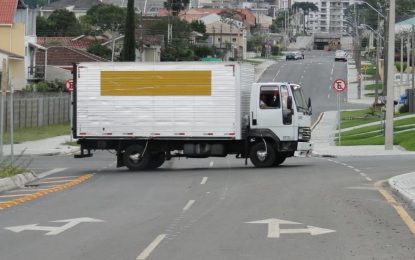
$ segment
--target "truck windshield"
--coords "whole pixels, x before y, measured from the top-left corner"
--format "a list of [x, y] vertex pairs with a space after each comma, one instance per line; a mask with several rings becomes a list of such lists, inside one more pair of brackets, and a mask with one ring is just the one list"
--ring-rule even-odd
[[297, 109], [298, 112], [308, 112], [308, 108], [307, 103], [302, 90], [302, 87], [298, 85], [291, 85], [291, 87], [295, 102]]

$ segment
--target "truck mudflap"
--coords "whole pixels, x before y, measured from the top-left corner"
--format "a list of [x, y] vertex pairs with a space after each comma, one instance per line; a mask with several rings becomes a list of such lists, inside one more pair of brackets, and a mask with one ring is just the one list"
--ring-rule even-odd
[[298, 142], [297, 145], [297, 149], [295, 155], [301, 157], [306, 157], [311, 156], [311, 155], [313, 148], [313, 144], [309, 142]]

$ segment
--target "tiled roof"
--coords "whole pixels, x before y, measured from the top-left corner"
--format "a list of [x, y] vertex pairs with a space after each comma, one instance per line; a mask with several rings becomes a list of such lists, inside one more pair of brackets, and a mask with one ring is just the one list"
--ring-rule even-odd
[[16, 12], [17, 4], [18, 0], [0, 0], [0, 24], [13, 24], [13, 20]]
[[[91, 62], [108, 61], [108, 60], [84, 51], [68, 47], [50, 47], [47, 51], [47, 56], [48, 54], [47, 61], [48, 65], [57, 66], [70, 66], [74, 63], [85, 62]], [[37, 52], [38, 55], [36, 60], [40, 66], [44, 63], [44, 56], [43, 56], [45, 52]]]
[[101, 3], [101, 1], [97, 0], [61, 0], [48, 4], [41, 8], [44, 10], [51, 10], [64, 9], [70, 6], [73, 6], [73, 10], [88, 10], [92, 7]]
[[92, 43], [97, 42], [103, 42], [107, 40], [101, 37], [83, 36], [79, 37], [37, 37], [37, 43], [40, 45], [47, 47], [56, 46], [60, 46], [71, 47], [73, 48], [86, 50]]

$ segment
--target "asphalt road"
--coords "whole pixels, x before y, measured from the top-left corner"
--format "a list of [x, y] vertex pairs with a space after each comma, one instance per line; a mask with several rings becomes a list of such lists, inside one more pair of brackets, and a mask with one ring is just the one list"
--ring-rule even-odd
[[[33, 159], [31, 166], [38, 172], [57, 172], [29, 187], [0, 194], [0, 202], [11, 199], [13, 195], [33, 193], [41, 189], [49, 193], [0, 211], [0, 259], [11, 260], [72, 260], [77, 259], [100, 260], [121, 260], [148, 259], [165, 260], [224, 259], [228, 260], [371, 259], [415, 259], [415, 249], [414, 236], [395, 210], [374, 186], [377, 182], [399, 174], [413, 171], [414, 156], [384, 157], [304, 158], [290, 158], [279, 168], [257, 169], [234, 157], [201, 159], [174, 159], [155, 171], [132, 172], [114, 167], [114, 155], [107, 152], [97, 152], [92, 158], [74, 159], [70, 156], [38, 157]], [[313, 98], [323, 94], [327, 97], [329, 78], [332, 64], [329, 57], [320, 56], [318, 52], [314, 58], [306, 57], [305, 63], [310, 63], [303, 78], [313, 80], [308, 87]], [[294, 80], [295, 62], [280, 61], [275, 67], [274, 73], [281, 69], [279, 76]], [[332, 108], [333, 102], [322, 99], [314, 104], [314, 110], [321, 111]], [[345, 72], [342, 64], [335, 64], [334, 76]], [[53, 190], [55, 186], [66, 182], [75, 183], [63, 189]], [[326, 65], [314, 72], [314, 62], [326, 61]], [[79, 177], [90, 173], [94, 176], [80, 182]], [[410, 215], [415, 216], [415, 209], [405, 208]], [[272, 69], [263, 76], [272, 76]], [[246, 223], [261, 221], [271, 223]], [[282, 68], [292, 66], [292, 70]], [[320, 76], [314, 74], [321, 70]]]

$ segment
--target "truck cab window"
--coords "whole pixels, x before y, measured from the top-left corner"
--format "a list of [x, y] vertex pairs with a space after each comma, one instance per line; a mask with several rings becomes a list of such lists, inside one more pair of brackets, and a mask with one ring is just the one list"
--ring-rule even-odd
[[283, 119], [283, 123], [284, 125], [288, 125], [292, 124], [292, 121], [293, 109], [288, 107], [288, 102], [289, 92], [287, 86], [283, 85], [282, 87], [281, 85], [281, 93], [282, 107]]
[[278, 86], [262, 86], [260, 90], [260, 95], [259, 105], [261, 109], [275, 109], [280, 108], [280, 92]]

